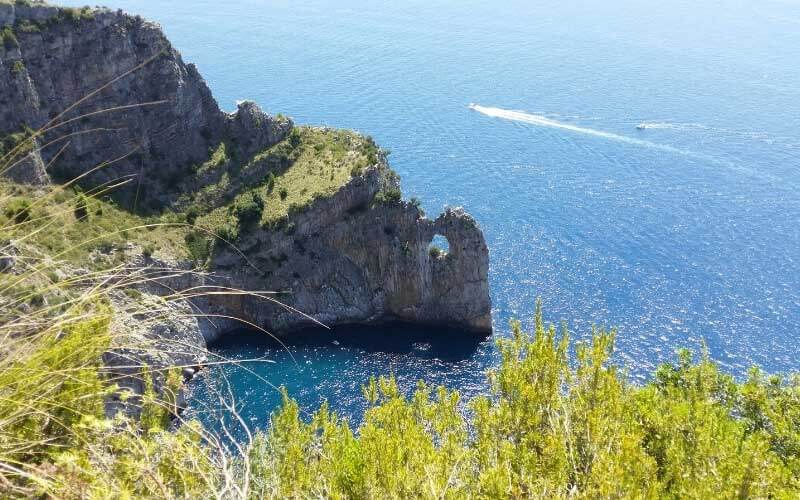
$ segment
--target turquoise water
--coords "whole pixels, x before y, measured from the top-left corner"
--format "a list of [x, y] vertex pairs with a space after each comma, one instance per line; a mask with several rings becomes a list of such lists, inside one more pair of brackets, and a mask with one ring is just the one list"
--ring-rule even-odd
[[[800, 369], [800, 30], [800, 3], [788, 1], [662, 1], [611, 0], [602, 2], [526, 1], [309, 1], [303, 2], [110, 0], [109, 5], [122, 7], [159, 21], [184, 58], [197, 64], [223, 108], [234, 109], [236, 99], [253, 98], [269, 111], [289, 114], [299, 122], [351, 128], [368, 133], [391, 151], [391, 164], [402, 175], [404, 195], [419, 197], [430, 214], [447, 205], [464, 205], [481, 222], [491, 250], [490, 274], [496, 336], [506, 335], [512, 316], [528, 321], [537, 295], [543, 298], [548, 319], [568, 321], [576, 338], [587, 338], [592, 323], [618, 326], [617, 358], [637, 380], [681, 346], [698, 347], [704, 338], [713, 357], [737, 375], [754, 363], [772, 371]], [[262, 355], [274, 362], [249, 363], [246, 369], [210, 370], [197, 393], [229, 388], [246, 419], [259, 426], [280, 398], [264, 380], [287, 387], [307, 410], [328, 398], [333, 408], [358, 420], [363, 409], [359, 386], [371, 375], [394, 372], [407, 390], [419, 377], [458, 388], [468, 396], [484, 390], [483, 373], [498, 360], [492, 342], [462, 344], [457, 336], [431, 342], [425, 329], [338, 331], [285, 351], [250, 341], [219, 347], [224, 354], [245, 359]], [[203, 412], [201, 396], [194, 411]]]

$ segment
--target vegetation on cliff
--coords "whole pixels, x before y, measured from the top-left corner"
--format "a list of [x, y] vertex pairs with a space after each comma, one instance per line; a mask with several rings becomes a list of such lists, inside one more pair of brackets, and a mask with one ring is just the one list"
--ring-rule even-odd
[[[0, 356], [0, 491], [7, 496], [161, 498], [209, 495], [224, 497], [456, 498], [469, 497], [792, 497], [800, 493], [800, 377], [768, 376], [754, 369], [746, 381], [737, 382], [704, 355], [696, 360], [682, 350], [676, 364], [661, 367], [644, 386], [632, 385], [612, 362], [614, 332], [595, 331], [591, 344], [578, 346], [571, 360], [568, 334], [546, 326], [539, 312], [531, 335], [513, 323], [511, 337], [497, 341], [503, 363], [489, 375], [491, 395], [464, 403], [455, 391], [420, 384], [410, 397], [391, 379], [375, 380], [363, 389], [370, 406], [363, 424], [356, 430], [325, 407], [306, 419], [288, 395], [282, 408], [272, 416], [270, 429], [238, 447], [222, 444], [228, 440], [192, 421], [173, 426], [180, 375], [173, 369], [141, 372], [147, 390], [141, 397], [120, 388], [104, 366], [103, 357], [113, 343], [139, 342], [111, 330], [113, 294], [130, 290], [114, 266], [127, 241], [134, 240], [148, 252], [178, 252], [190, 230], [185, 223], [174, 224], [133, 215], [102, 199], [70, 188], [3, 185], [0, 242], [13, 241], [21, 260], [12, 272], [0, 273], [0, 336], [4, 339]], [[297, 160], [294, 166], [230, 202], [237, 217], [254, 224], [271, 203], [283, 208], [278, 191], [293, 167], [309, 175], [316, 170]], [[140, 399], [142, 418], [105, 417], [105, 404], [110, 397]], [[65, 264], [96, 270], [75, 276], [64, 274]], [[349, 164], [341, 162], [333, 173], [338, 182], [345, 182]], [[316, 166], [321, 187], [332, 170]], [[165, 389], [155, 392], [152, 379], [159, 376]]]
[[[224, 143], [211, 153], [208, 161], [197, 168], [198, 176], [219, 169], [218, 180], [189, 197], [178, 207], [165, 209], [153, 215], [142, 215], [119, 207], [110, 196], [114, 187], [109, 186], [84, 192], [78, 186], [25, 186], [0, 179], [0, 221], [7, 238], [21, 240], [44, 255], [78, 265], [96, 268], [118, 264], [144, 248], [171, 260], [192, 259], [203, 264], [213, 249], [212, 241], [217, 237], [234, 243], [240, 232], [254, 226], [275, 228], [286, 222], [290, 212], [300, 210], [314, 200], [332, 195], [354, 176], [359, 175], [366, 167], [377, 164], [380, 151], [371, 139], [350, 131], [301, 127], [295, 129], [287, 139], [259, 153], [242, 165], [228, 154]], [[0, 157], [14, 151], [15, 159], [27, 152], [26, 145], [33, 132], [27, 131], [0, 138]], [[249, 184], [242, 183], [252, 169], [254, 174]]]
[[795, 497], [800, 491], [800, 382], [797, 377], [768, 376], [754, 369], [744, 383], [735, 381], [704, 355], [695, 361], [687, 351], [680, 352], [677, 363], [661, 366], [645, 386], [632, 385], [610, 360], [615, 333], [597, 330], [588, 344], [577, 344], [575, 359], [569, 359], [569, 333], [546, 326], [538, 312], [533, 333], [526, 333], [514, 322], [511, 337], [497, 341], [503, 362], [488, 375], [492, 393], [463, 405], [456, 391], [420, 384], [408, 398], [391, 378], [374, 380], [363, 390], [370, 406], [362, 426], [357, 431], [324, 406], [310, 419], [303, 419], [298, 405], [287, 396], [283, 408], [272, 416], [270, 430], [237, 447], [223, 447], [217, 438], [194, 422], [186, 422], [177, 431], [169, 430], [169, 416], [175, 399], [146, 391], [141, 423], [120, 417], [108, 421], [103, 415], [103, 401], [114, 388], [104, 376], [100, 357], [108, 345], [109, 312], [98, 295], [60, 314], [56, 323], [32, 336], [20, 338], [4, 325], [4, 355], [0, 360], [0, 486], [6, 495], [50, 495], [56, 497], [174, 498], [198, 495], [262, 498], [452, 498], [477, 497], [666, 498]]
[[28, 247], [29, 251], [56, 262], [52, 267], [56, 269], [64, 265], [79, 266], [95, 269], [112, 267], [130, 258], [130, 252], [135, 252], [147, 247], [173, 259], [189, 258], [184, 239], [188, 229], [182, 226], [184, 218], [179, 214], [167, 212], [158, 216], [144, 217], [119, 208], [113, 201], [95, 192], [86, 193], [77, 188], [54, 186], [35, 187], [16, 184], [0, 179], [0, 231], [5, 239], [13, 240]]
[[[309, 127], [296, 127], [285, 140], [259, 153], [242, 166], [225, 152], [229, 149], [223, 144], [212, 153], [210, 160], [198, 168], [199, 174], [219, 169], [225, 169], [217, 182], [206, 186], [191, 200], [189, 211], [203, 213], [195, 220], [198, 226], [203, 227], [229, 241], [235, 241], [241, 231], [254, 224], [263, 227], [276, 227], [286, 222], [291, 212], [301, 210], [316, 199], [331, 196], [353, 177], [360, 175], [366, 167], [378, 164], [380, 151], [372, 139], [350, 131]], [[250, 170], [260, 173], [250, 184], [231, 189], [237, 178], [247, 177]], [[235, 194], [226, 197], [231, 190]]]

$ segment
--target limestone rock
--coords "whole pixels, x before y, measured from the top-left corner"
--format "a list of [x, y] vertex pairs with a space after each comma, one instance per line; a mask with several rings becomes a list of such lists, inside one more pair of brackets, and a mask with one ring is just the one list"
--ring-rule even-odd
[[235, 138], [239, 157], [247, 158], [282, 140], [292, 128], [292, 121], [288, 119], [276, 120], [264, 113], [254, 101], [244, 101], [239, 103], [237, 111], [230, 116], [229, 130], [231, 137]]
[[82, 180], [83, 185], [94, 186], [116, 180], [132, 180], [116, 191], [124, 199], [137, 199], [145, 206], [157, 207], [171, 202], [176, 195], [178, 183], [193, 167], [208, 158], [209, 151], [227, 138], [240, 144], [248, 155], [283, 139], [291, 127], [291, 122], [268, 117], [250, 102], [231, 115], [221, 111], [195, 66], [185, 63], [163, 34], [158, 25], [121, 12], [104, 9], [74, 10], [41, 5], [24, 7], [2, 4], [0, 8], [0, 25], [12, 25], [18, 46], [0, 47], [0, 135], [18, 131], [23, 124], [35, 130], [46, 126], [50, 129], [42, 143], [56, 142], [41, 153], [47, 164], [65, 143], [70, 145], [56, 160], [51, 173], [59, 179], [70, 179], [107, 162], [114, 162], [100, 168]]
[[3, 162], [2, 171], [2, 176], [14, 182], [22, 184], [39, 185], [45, 185], [50, 183], [50, 178], [46, 171], [45, 165], [41, 156], [38, 146], [38, 142], [34, 141], [32, 151], [26, 154], [7, 159]]
[[[146, 377], [152, 377], [153, 389], [159, 393], [164, 390], [167, 369], [175, 368], [181, 370], [182, 375], [186, 370], [208, 362], [206, 343], [201, 333], [200, 321], [194, 315], [192, 304], [184, 300], [165, 302], [155, 295], [143, 294], [134, 300], [122, 293], [115, 293], [112, 298], [114, 309], [114, 319], [112, 323], [113, 345], [103, 356], [107, 375], [120, 389], [117, 396], [106, 403], [106, 415], [111, 416], [121, 411], [129, 415], [138, 416], [141, 401], [140, 396], [144, 393]], [[131, 396], [127, 399], [120, 397], [124, 392]]]
[[[224, 299], [229, 314], [237, 315], [277, 333], [312, 324], [310, 319], [299, 314], [296, 309], [329, 326], [353, 323], [377, 323], [394, 320], [455, 327], [483, 334], [491, 333], [491, 308], [488, 286], [488, 250], [482, 233], [474, 219], [461, 209], [450, 209], [434, 220], [422, 217], [416, 205], [401, 201], [373, 205], [374, 195], [396, 181], [389, 177], [387, 167], [376, 166], [355, 178], [330, 198], [318, 200], [304, 211], [290, 215], [287, 227], [292, 230], [272, 231], [258, 229], [244, 235], [237, 245], [247, 257], [246, 261], [235, 251], [221, 251], [212, 262], [216, 274], [227, 276], [232, 287], [249, 290], [263, 290], [266, 283], [270, 291], [282, 292], [277, 298], [288, 308], [259, 297], [240, 296]], [[437, 233], [449, 239], [450, 252], [442, 258], [431, 257], [429, 250], [430, 242]]]

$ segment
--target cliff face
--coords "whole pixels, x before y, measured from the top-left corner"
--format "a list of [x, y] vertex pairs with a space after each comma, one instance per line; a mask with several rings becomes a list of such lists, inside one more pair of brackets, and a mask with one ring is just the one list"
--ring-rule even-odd
[[[0, 52], [0, 135], [18, 131], [22, 125], [35, 129], [48, 125], [53, 128], [39, 141], [42, 145], [57, 141], [41, 151], [45, 162], [52, 160], [63, 144], [70, 144], [58, 157], [50, 170], [58, 178], [71, 179], [105, 162], [114, 162], [81, 180], [85, 186], [93, 186], [128, 179], [132, 182], [117, 191], [153, 207], [169, 204], [181, 178], [187, 175], [192, 165], [203, 162], [211, 149], [225, 139], [238, 143], [242, 154], [248, 154], [280, 141], [292, 127], [289, 121], [274, 121], [251, 103], [242, 106], [232, 116], [221, 111], [195, 66], [184, 62], [156, 24], [118, 12], [101, 9], [80, 10], [43, 6], [27, 7], [0, 3], [0, 27], [7, 26]], [[73, 105], [85, 98], [84, 102], [70, 110]]]
[[[234, 156], [246, 159], [286, 139], [293, 126], [291, 120], [268, 117], [253, 102], [243, 102], [232, 115], [221, 112], [194, 65], [185, 64], [155, 24], [122, 13], [101, 9], [74, 10], [46, 6], [24, 7], [0, 3], [0, 27], [6, 26], [0, 53], [0, 136], [26, 128], [52, 127], [37, 142], [43, 149], [5, 173], [19, 182], [40, 183], [49, 181], [43, 165], [56, 178], [74, 178], [102, 162], [114, 162], [81, 180], [90, 187], [130, 178], [122, 193], [154, 207], [175, 204], [179, 190], [199, 190], [228, 170], [192, 175], [192, 165], [205, 162], [213, 150], [223, 143]], [[482, 333], [491, 332], [490, 303], [488, 289], [488, 250], [477, 223], [461, 209], [449, 210], [435, 219], [424, 218], [416, 206], [391, 197], [376, 198], [377, 193], [399, 193], [398, 180], [380, 157], [332, 194], [292, 211], [282, 228], [251, 228], [241, 233], [234, 249], [218, 245], [210, 261], [211, 276], [182, 283], [165, 283], [171, 290], [201, 285], [214, 285], [254, 291], [279, 291], [275, 296], [221, 295], [197, 299], [195, 306], [200, 313], [237, 317], [280, 334], [316, 321], [329, 325], [382, 322], [392, 320], [445, 325]], [[186, 337], [200, 347], [236, 324], [219, 318], [208, 325], [170, 328], [155, 323], [141, 333], [148, 338]], [[242, 189], [265, 180], [249, 178], [257, 174], [265, 178], [270, 165], [233, 172], [227, 189]], [[428, 252], [431, 239], [438, 234], [448, 238], [450, 252], [434, 257]], [[161, 293], [156, 286], [143, 291], [152, 294]], [[133, 328], [136, 319], [122, 321]], [[186, 268], [187, 263], [168, 264]]]
[[[236, 244], [242, 254], [227, 248], [214, 256], [213, 269], [229, 278], [230, 286], [248, 290], [262, 290], [265, 282], [284, 306], [246, 295], [224, 298], [224, 309], [277, 333], [308, 325], [311, 321], [291, 309], [296, 309], [326, 324], [365, 323], [393, 320], [454, 326], [481, 333], [491, 332], [490, 305], [488, 287], [488, 251], [483, 235], [473, 218], [460, 209], [449, 209], [434, 220], [423, 217], [415, 205], [400, 201], [374, 203], [378, 191], [397, 188], [395, 178], [387, 175], [386, 167], [376, 166], [350, 181], [332, 197], [318, 200], [302, 212], [291, 215], [285, 229], [277, 231], [257, 230], [246, 233]], [[437, 233], [449, 239], [449, 253], [433, 257], [428, 248]]]

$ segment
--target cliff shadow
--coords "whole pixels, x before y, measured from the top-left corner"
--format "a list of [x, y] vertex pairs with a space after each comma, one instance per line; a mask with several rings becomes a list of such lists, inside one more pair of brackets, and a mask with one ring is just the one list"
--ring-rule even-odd
[[398, 322], [375, 325], [342, 325], [330, 329], [320, 328], [307, 328], [295, 331], [286, 337], [280, 338], [284, 346], [275, 339], [258, 330], [246, 329], [233, 330], [208, 346], [211, 350], [222, 352], [244, 347], [264, 349], [282, 349], [286, 346], [290, 351], [299, 348], [308, 348], [351, 349], [369, 352], [379, 352], [408, 355], [419, 358], [455, 362], [471, 358], [482, 343], [489, 341], [490, 336], [480, 335], [462, 330], [438, 326], [425, 326]]

